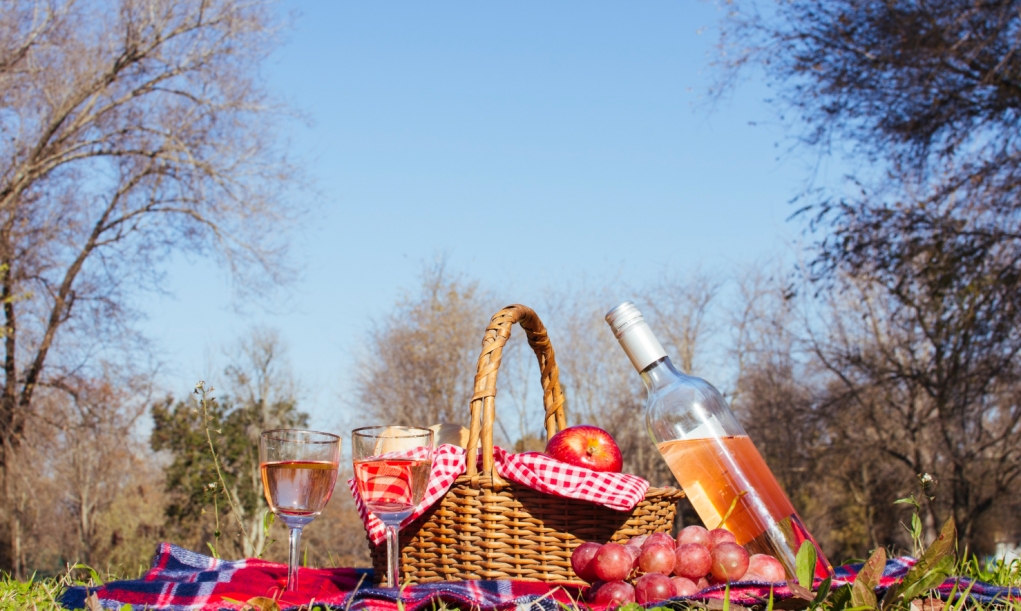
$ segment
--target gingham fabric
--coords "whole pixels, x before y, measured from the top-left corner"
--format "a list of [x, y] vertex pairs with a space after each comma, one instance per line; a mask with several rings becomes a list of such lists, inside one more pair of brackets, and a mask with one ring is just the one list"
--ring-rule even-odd
[[[283, 611], [316, 602], [337, 610], [376, 611], [425, 611], [441, 600], [451, 607], [476, 611], [562, 611], [566, 608], [589, 608], [595, 611], [606, 611], [602, 606], [575, 604], [583, 599], [585, 592], [571, 586], [538, 582], [506, 581], [439, 582], [404, 588], [371, 588], [364, 585], [372, 582], [371, 569], [299, 569], [299, 592], [292, 594], [282, 593], [286, 578], [286, 566], [261, 560], [221, 561], [165, 543], [159, 547], [151, 569], [138, 580], [112, 582], [97, 588], [71, 587], [63, 592], [60, 602], [67, 609], [86, 609], [86, 599], [92, 595], [104, 609], [116, 609], [130, 603], [136, 610], [171, 611], [201, 611], [239, 610], [256, 597], [275, 599]], [[970, 599], [987, 605], [1021, 601], [1021, 590], [998, 587], [980, 582], [952, 578], [945, 581], [935, 592], [945, 600], [957, 583], [958, 593], [967, 591]], [[793, 597], [787, 587], [745, 582], [730, 585], [730, 600], [746, 606], [762, 604], [768, 599], [771, 586], [775, 602]], [[877, 594], [902, 580], [915, 560], [901, 556], [888, 561]], [[714, 586], [704, 591], [680, 600], [707, 602], [724, 598], [725, 586]], [[862, 565], [856, 564], [837, 568], [834, 587], [853, 582]]]
[[504, 478], [554, 496], [585, 500], [619, 511], [629, 511], [642, 501], [649, 486], [648, 480], [630, 474], [599, 472], [565, 463], [538, 452], [529, 452], [518, 454], [507, 453], [497, 446], [494, 450], [494, 458], [497, 471]]
[[[465, 453], [464, 449], [444, 443], [435, 452], [427, 489], [422, 500], [411, 515], [401, 523], [406, 525], [423, 513], [443, 496], [453, 483], [465, 470]], [[357, 510], [372, 540], [377, 543], [385, 540], [385, 528], [381, 521], [368, 511], [360, 493], [355, 478], [348, 479], [348, 485], [354, 498]]]
[[[529, 452], [518, 454], [509, 453], [498, 447], [494, 447], [495, 469], [501, 477], [550, 495], [590, 501], [620, 511], [630, 511], [643, 499], [649, 486], [646, 480], [630, 474], [597, 472], [584, 468], [572, 466], [538, 452]], [[422, 501], [411, 515], [402, 522], [402, 527], [424, 513], [443, 496], [457, 478], [466, 471], [465, 449], [445, 444], [439, 447], [436, 453], [427, 491]], [[385, 540], [385, 529], [382, 523], [367, 509], [355, 481], [352, 477], [348, 482], [358, 511], [373, 543], [378, 544]]]

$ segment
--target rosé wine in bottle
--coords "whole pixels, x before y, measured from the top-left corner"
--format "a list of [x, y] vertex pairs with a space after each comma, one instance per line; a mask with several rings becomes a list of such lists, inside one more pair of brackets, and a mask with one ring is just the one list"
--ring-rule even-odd
[[822, 578], [834, 574], [831, 565], [805, 527], [789, 499], [719, 392], [706, 381], [680, 372], [673, 365], [633, 302], [625, 302], [609, 312], [606, 319], [619, 342], [645, 383], [647, 388], [646, 423], [653, 441], [707, 528], [725, 528], [733, 533], [738, 543], [752, 553], [764, 553], [773, 556], [783, 564], [788, 577], [795, 578], [795, 555], [803, 542], [808, 541], [815, 545], [817, 555], [816, 576]]

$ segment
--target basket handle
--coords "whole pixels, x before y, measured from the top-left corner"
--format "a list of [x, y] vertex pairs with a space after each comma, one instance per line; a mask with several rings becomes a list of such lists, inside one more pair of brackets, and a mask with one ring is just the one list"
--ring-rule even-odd
[[484, 336], [482, 351], [478, 361], [474, 390], [470, 405], [471, 419], [467, 449], [467, 476], [477, 475], [477, 455], [480, 436], [482, 445], [483, 474], [493, 476], [493, 427], [495, 420], [495, 401], [497, 376], [504, 346], [510, 337], [512, 324], [518, 323], [525, 332], [529, 344], [537, 357], [541, 374], [547, 439], [566, 426], [564, 396], [559, 379], [559, 373], [545, 327], [535, 312], [524, 305], [516, 304], [503, 308], [493, 316]]

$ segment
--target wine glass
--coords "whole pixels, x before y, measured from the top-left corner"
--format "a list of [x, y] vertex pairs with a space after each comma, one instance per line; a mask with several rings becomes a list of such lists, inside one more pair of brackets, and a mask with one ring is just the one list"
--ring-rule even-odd
[[387, 561], [387, 587], [397, 587], [399, 583], [399, 564], [398, 529], [402, 521], [410, 515], [422, 500], [429, 480], [433, 458], [433, 431], [414, 427], [392, 426], [375, 426], [356, 429], [352, 432], [352, 454], [355, 480], [361, 497], [366, 506], [386, 527]]
[[289, 537], [288, 571], [286, 591], [296, 590], [298, 585], [298, 555], [302, 528], [319, 515], [330, 499], [337, 478], [341, 448], [341, 438], [332, 434], [312, 431], [288, 429], [279, 429], [262, 432], [260, 439], [259, 450], [261, 474], [266, 500], [271, 509], [290, 530]]

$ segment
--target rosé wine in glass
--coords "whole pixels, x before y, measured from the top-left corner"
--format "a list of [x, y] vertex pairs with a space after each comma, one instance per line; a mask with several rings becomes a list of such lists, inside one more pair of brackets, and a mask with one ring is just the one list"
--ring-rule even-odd
[[265, 497], [271, 509], [289, 529], [288, 575], [285, 591], [296, 591], [298, 584], [298, 555], [302, 528], [320, 514], [330, 498], [336, 481], [340, 457], [341, 437], [327, 433], [289, 429], [277, 429], [263, 432], [260, 437], [259, 450], [261, 475]]
[[401, 522], [412, 514], [425, 495], [433, 460], [433, 431], [414, 427], [394, 426], [376, 426], [356, 429], [352, 433], [352, 455], [355, 480], [359, 494], [366, 506], [386, 527], [387, 561], [387, 587], [398, 587], [400, 554], [398, 532]]
[[292, 515], [319, 515], [330, 498], [338, 475], [338, 462], [292, 460], [288, 461], [269, 462], [261, 464], [261, 474], [266, 500], [272, 511], [277, 514], [284, 513]]

